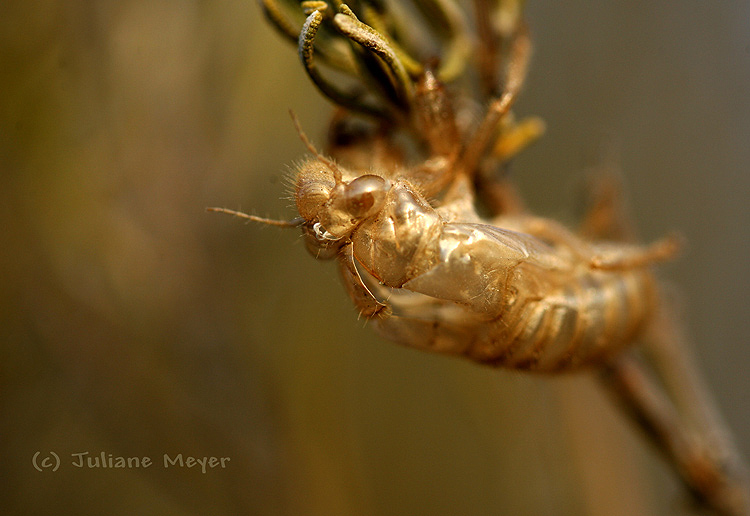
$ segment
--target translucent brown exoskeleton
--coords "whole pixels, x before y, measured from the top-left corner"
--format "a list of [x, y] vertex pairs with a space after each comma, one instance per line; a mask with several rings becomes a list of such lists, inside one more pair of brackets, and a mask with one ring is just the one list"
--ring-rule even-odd
[[408, 170], [352, 172], [316, 157], [300, 167], [295, 193], [308, 247], [314, 256], [338, 259], [348, 292], [361, 314], [369, 318], [383, 335], [408, 346], [464, 356], [477, 361], [512, 368], [545, 371], [562, 371], [601, 363], [632, 343], [647, 325], [655, 306], [655, 283], [648, 267], [651, 262], [672, 255], [671, 241], [644, 248], [619, 244], [594, 244], [581, 239], [554, 222], [526, 215], [500, 216], [490, 221], [482, 220], [466, 201], [473, 197], [466, 177], [457, 174], [444, 202], [431, 204], [409, 180]]
[[[294, 121], [311, 156], [296, 168], [293, 193], [299, 217], [287, 222], [260, 218], [221, 208], [210, 208], [268, 224], [301, 229], [308, 249], [316, 258], [336, 260], [348, 293], [358, 311], [384, 336], [407, 346], [460, 356], [491, 366], [542, 372], [599, 371], [606, 385], [664, 455], [697, 499], [718, 514], [746, 514], [749, 509], [745, 469], [680, 341], [651, 266], [676, 255], [677, 239], [671, 236], [650, 245], [637, 245], [609, 181], [577, 231], [529, 213], [505, 173], [509, 160], [543, 131], [542, 122], [534, 118], [516, 120], [511, 110], [524, 79], [531, 47], [518, 0], [475, 0], [473, 22], [455, 0], [414, 0], [433, 41], [423, 47], [405, 34], [414, 28], [380, 2], [302, 2], [302, 11], [284, 9], [276, 0], [261, 0], [268, 18], [281, 33], [296, 43], [305, 70], [322, 93], [339, 106], [331, 124], [325, 155], [316, 149]], [[645, 342], [664, 387], [652, 381], [643, 361], [631, 350], [637, 342]], [[316, 58], [352, 81], [330, 81], [319, 68]], [[478, 86], [465, 85], [474, 50]]]

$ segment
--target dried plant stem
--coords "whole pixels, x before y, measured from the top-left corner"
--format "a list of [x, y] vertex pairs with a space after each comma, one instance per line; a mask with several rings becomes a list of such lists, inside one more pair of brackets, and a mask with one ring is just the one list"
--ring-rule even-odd
[[[651, 378], [644, 363], [630, 352], [605, 368], [602, 375], [603, 383], [616, 400], [645, 433], [688, 488], [698, 503], [714, 511], [716, 515], [731, 516], [741, 516], [749, 514], [750, 509], [746, 474], [735, 454], [731, 453], [733, 447], [730, 441], [718, 443], [715, 438], [708, 440], [689, 429], [672, 402], [664, 393], [663, 389]], [[694, 376], [691, 371], [687, 376]]]

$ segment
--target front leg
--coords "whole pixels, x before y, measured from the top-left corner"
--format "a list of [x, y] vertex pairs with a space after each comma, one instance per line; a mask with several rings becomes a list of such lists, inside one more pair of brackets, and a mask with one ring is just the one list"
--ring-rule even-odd
[[356, 266], [352, 245], [348, 244], [339, 251], [338, 262], [344, 285], [351, 299], [361, 315], [369, 319], [387, 316], [390, 312], [390, 308], [385, 304], [378, 300], [365, 283]]

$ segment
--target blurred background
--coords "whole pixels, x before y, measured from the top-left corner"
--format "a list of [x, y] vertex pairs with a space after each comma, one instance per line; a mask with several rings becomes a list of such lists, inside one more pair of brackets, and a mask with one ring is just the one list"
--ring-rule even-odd
[[[685, 497], [666, 469], [585, 376], [549, 378], [486, 369], [466, 362], [405, 349], [379, 339], [355, 316], [332, 266], [309, 258], [296, 232], [250, 225], [203, 211], [217, 205], [278, 218], [294, 216], [284, 180], [292, 164], [305, 154], [286, 112], [294, 108], [310, 136], [321, 143], [330, 106], [309, 84], [292, 49], [263, 22], [258, 5], [249, 1], [10, 1], [0, 21], [0, 187], [1, 191], [0, 318], [0, 512], [13, 515], [72, 514], [444, 515], [461, 514], [568, 515], [673, 514]], [[533, 210], [570, 222], [580, 211], [582, 181], [605, 147], [613, 149], [627, 182], [632, 211], [645, 241], [678, 229], [689, 244], [679, 260], [660, 269], [679, 303], [703, 371], [746, 457], [750, 451], [750, 356], [748, 187], [750, 166], [750, 8], [748, 2], [529, 1], [527, 11], [536, 51], [518, 115], [540, 114], [547, 122], [548, 134], [519, 158], [513, 170]], [[130, 457], [151, 457], [155, 464], [145, 469], [74, 468], [71, 453]], [[162, 455], [231, 458], [224, 469], [163, 468]], [[31, 461], [55, 452], [63, 461], [58, 471], [37, 471]]]

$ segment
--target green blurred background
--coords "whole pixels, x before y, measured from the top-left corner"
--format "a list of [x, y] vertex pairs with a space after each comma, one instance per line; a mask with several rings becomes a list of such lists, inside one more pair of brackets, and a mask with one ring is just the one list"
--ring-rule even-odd
[[[441, 515], [464, 514], [567, 515], [671, 514], [681, 503], [681, 492], [666, 470], [607, 404], [588, 377], [544, 378], [486, 369], [458, 360], [420, 353], [380, 340], [357, 319], [331, 265], [310, 259], [295, 232], [245, 225], [232, 218], [206, 214], [204, 207], [218, 205], [281, 218], [293, 216], [284, 180], [291, 164], [305, 154], [286, 112], [294, 108], [309, 134], [321, 143], [329, 107], [305, 78], [293, 49], [275, 36], [253, 1], [19, 1], [5, 1], [0, 22], [0, 122], [1, 324], [0, 513], [16, 515], [75, 514]], [[689, 243], [680, 260], [661, 269], [680, 305], [702, 366], [745, 455], [750, 451], [750, 327], [748, 313], [750, 118], [750, 2], [576, 2], [530, 2], [527, 9], [536, 51], [518, 114], [538, 114], [548, 121], [548, 134], [517, 161], [514, 171], [533, 209], [570, 222], [578, 212], [584, 173], [597, 165], [601, 148], [613, 148], [627, 181], [633, 212], [645, 240], [678, 229]], [[69, 454], [83, 452], [153, 458], [156, 464], [148, 469], [77, 469]], [[226, 469], [163, 468], [162, 455], [231, 457]], [[63, 461], [57, 472], [34, 470], [32, 456], [56, 452]]]

